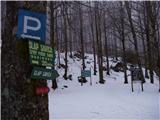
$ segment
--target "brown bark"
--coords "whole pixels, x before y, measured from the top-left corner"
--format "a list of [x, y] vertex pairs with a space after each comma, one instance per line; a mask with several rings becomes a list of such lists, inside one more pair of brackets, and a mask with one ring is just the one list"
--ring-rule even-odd
[[[7, 15], [5, 19], [6, 20], [5, 29], [4, 33], [2, 33], [2, 42], [3, 40], [2, 49], [2, 76], [1, 82], [2, 86], [1, 91], [2, 114], [1, 119], [8, 120], [16, 120], [20, 119], [22, 120], [26, 120], [33, 119], [31, 120], [44, 119], [49, 119], [48, 108], [48, 95], [41, 96], [36, 96], [35, 91], [36, 87], [46, 85], [46, 81], [41, 80], [35, 81], [30, 79], [30, 75], [32, 68], [30, 64], [29, 65], [28, 50], [28, 41], [22, 40], [23, 39], [17, 40], [17, 39], [15, 35], [13, 35], [13, 30], [15, 26], [17, 26], [17, 15], [19, 3], [11, 1], [7, 1], [6, 3], [7, 7], [6, 15]], [[27, 8], [30, 9], [32, 8]], [[41, 10], [36, 10], [39, 11]]]

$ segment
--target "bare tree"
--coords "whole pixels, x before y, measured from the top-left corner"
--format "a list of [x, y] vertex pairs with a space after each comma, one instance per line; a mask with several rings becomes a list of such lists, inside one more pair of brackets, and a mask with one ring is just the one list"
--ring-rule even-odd
[[127, 67], [126, 58], [126, 53], [125, 40], [124, 26], [124, 16], [125, 12], [124, 14], [123, 4], [124, 3], [120, 2], [120, 13], [121, 11], [120, 16], [121, 16], [120, 19], [121, 23], [120, 21], [121, 25], [121, 38], [123, 50], [123, 57], [124, 71], [124, 79], [125, 79], [124, 83], [127, 84], [128, 83], [127, 74], [127, 70], [126, 72]]
[[103, 22], [105, 23], [103, 23], [104, 27], [104, 31], [105, 43], [105, 47], [106, 57], [107, 67], [106, 65], [107, 71], [107, 75], [110, 75], [110, 71], [109, 68], [110, 70], [109, 65], [109, 61], [108, 48], [108, 44], [107, 33], [106, 29], [107, 29], [105, 16], [105, 12], [103, 16], [104, 16], [104, 18]]
[[65, 47], [64, 45], [65, 49], [65, 59], [64, 57], [65, 65], [65, 71], [64, 76], [63, 76], [66, 81], [67, 79], [68, 65], [68, 40], [67, 27], [68, 29], [67, 24], [67, 15], [65, 15], [69, 12], [68, 11], [67, 7], [64, 1], [62, 9], [63, 19], [64, 31], [64, 35]]
[[105, 80], [104, 82], [103, 75], [103, 65], [102, 50], [102, 43], [101, 39], [102, 41], [101, 36], [101, 23], [100, 25], [101, 21], [100, 22], [101, 17], [100, 12], [102, 11], [99, 10], [99, 6], [98, 2], [95, 2], [95, 23], [96, 37], [97, 47], [98, 53], [97, 51], [98, 56], [98, 60], [99, 72], [99, 83], [104, 84]]
[[134, 45], [136, 56], [137, 62], [140, 69], [143, 81], [144, 83], [145, 81], [143, 74], [141, 62], [139, 54], [138, 45], [137, 41], [137, 37], [133, 23], [132, 16], [131, 4], [129, 2], [125, 1], [126, 10], [127, 12], [128, 18], [130, 25], [132, 36], [132, 37], [134, 41]]
[[85, 62], [84, 49], [84, 41], [83, 37], [84, 39], [83, 30], [83, 15], [82, 6], [79, 4], [78, 8], [79, 6], [79, 13], [80, 27], [80, 36], [81, 46], [81, 50], [82, 64], [82, 68], [84, 71], [85, 67]]
[[93, 19], [94, 15], [92, 14], [94, 14], [91, 7], [90, 9], [89, 7], [90, 11], [89, 9], [90, 14], [89, 12], [90, 16], [90, 24], [91, 28], [92, 42], [93, 50], [94, 64], [94, 74], [95, 76], [97, 71], [96, 68], [96, 48], [95, 39], [95, 35], [94, 22], [94, 17]]
[[[146, 47], [146, 43], [145, 40], [146, 42], [145, 36], [144, 32], [145, 34], [145, 30], [143, 29], [145, 29], [143, 24], [143, 20], [141, 16], [142, 16], [141, 13], [145, 13], [142, 11], [144, 11], [144, 8], [140, 8], [139, 10], [138, 17], [139, 25], [140, 29], [140, 33], [139, 31], [142, 40], [143, 48], [144, 60], [145, 64], [144, 62], [145, 66], [145, 77], [148, 78], [149, 78], [148, 71], [148, 63], [147, 54]], [[141, 10], [142, 12], [140, 12]]]

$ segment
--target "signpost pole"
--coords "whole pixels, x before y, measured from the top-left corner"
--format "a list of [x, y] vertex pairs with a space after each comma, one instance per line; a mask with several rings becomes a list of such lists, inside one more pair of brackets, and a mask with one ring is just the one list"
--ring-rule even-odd
[[[92, 87], [92, 76], [90, 76], [90, 84]], [[91, 68], [90, 66], [90, 70], [91, 72]]]
[[81, 86], [83, 86], [82, 77], [81, 79]]
[[[83, 82], [82, 73], [81, 74], [81, 79], [80, 77], [81, 81], [81, 86], [83, 86]], [[82, 67], [81, 70], [82, 72]]]

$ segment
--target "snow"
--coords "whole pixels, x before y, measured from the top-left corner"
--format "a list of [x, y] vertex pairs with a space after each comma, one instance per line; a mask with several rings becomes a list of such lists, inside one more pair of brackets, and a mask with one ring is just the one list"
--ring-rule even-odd
[[[104, 71], [104, 79], [106, 80], [105, 84], [99, 84], [98, 79], [98, 72], [97, 76], [93, 75], [93, 68], [92, 71], [92, 87], [90, 84], [90, 78], [87, 78], [88, 82], [83, 84], [83, 86], [78, 82], [77, 77], [80, 76], [81, 66], [81, 61], [74, 61], [68, 57], [69, 61], [69, 74], [72, 74], [74, 80], [67, 80], [67, 81], [63, 79], [64, 69], [57, 69], [60, 75], [57, 79], [58, 87], [55, 91], [51, 88], [51, 81], [48, 81], [48, 85], [51, 89], [48, 96], [49, 98], [49, 120], [55, 120], [59, 119], [70, 120], [76, 119], [87, 120], [107, 119], [108, 120], [120, 119], [125, 120], [160, 120], [160, 107], [159, 102], [160, 104], [158, 89], [158, 81], [155, 76], [155, 84], [150, 84], [149, 79], [146, 79], [146, 83], [144, 85], [144, 92], [141, 91], [141, 87], [139, 83], [134, 83], [134, 92], [131, 91], [130, 75], [128, 78], [129, 82], [128, 84], [124, 84], [123, 72], [117, 72], [111, 71], [111, 76], [106, 76], [106, 74]], [[86, 63], [88, 69], [93, 65], [93, 59], [92, 55], [86, 54], [89, 58], [85, 61], [90, 61], [91, 65]], [[65, 54], [61, 54], [61, 58], [63, 58]], [[68, 86], [68, 88], [65, 88], [64, 85]], [[129, 71], [128, 72], [129, 75]]]

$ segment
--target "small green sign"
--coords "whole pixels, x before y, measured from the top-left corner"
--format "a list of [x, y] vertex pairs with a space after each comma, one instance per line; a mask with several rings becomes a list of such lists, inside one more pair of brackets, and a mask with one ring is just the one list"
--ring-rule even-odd
[[37, 42], [31, 41], [29, 39], [29, 50], [30, 62], [31, 64], [35, 64], [43, 66], [53, 66], [55, 58], [55, 54], [53, 49], [52, 48], [52, 47], [42, 44], [41, 44]]
[[81, 76], [84, 77], [91, 77], [91, 71], [89, 70], [82, 70], [81, 72]]
[[34, 67], [31, 74], [31, 78], [34, 79], [52, 79], [50, 80], [57, 78], [59, 75], [57, 71], [56, 70], [48, 69], [40, 67]]

